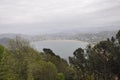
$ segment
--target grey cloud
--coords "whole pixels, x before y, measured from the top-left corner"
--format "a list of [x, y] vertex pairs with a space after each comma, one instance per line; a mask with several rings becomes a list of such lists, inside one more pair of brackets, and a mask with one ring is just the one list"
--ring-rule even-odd
[[[3, 32], [25, 33], [40, 33], [38, 32], [47, 33], [63, 31], [70, 29], [71, 30], [76, 29], [101, 27], [106, 26], [120, 26], [120, 0], [43, 0], [45, 1], [41, 0], [0, 0], [0, 32], [5, 33]], [[20, 30], [22, 31], [19, 31]]]

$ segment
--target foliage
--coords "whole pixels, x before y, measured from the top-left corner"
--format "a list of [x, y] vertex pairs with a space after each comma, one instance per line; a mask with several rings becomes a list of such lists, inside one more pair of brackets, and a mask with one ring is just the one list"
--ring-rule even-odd
[[1, 63], [1, 59], [4, 52], [4, 48], [1, 44], [0, 47], [0, 61]]
[[[17, 39], [13, 40], [10, 41], [8, 49], [5, 50], [4, 47], [0, 47], [0, 51], [3, 53], [4, 51], [4, 53], [1, 58], [0, 69], [0, 80], [55, 80], [57, 74], [57, 70], [55, 65], [50, 62], [43, 61], [41, 58], [41, 57], [40, 53], [35, 50], [32, 48], [30, 46], [28, 42], [20, 38], [15, 38]], [[5, 51], [2, 50], [4, 49]], [[42, 76], [44, 77], [39, 77]]]
[[0, 80], [114, 80], [115, 78], [116, 77], [120, 79], [120, 30], [116, 35], [116, 37], [111, 37], [104, 41], [102, 41], [92, 47], [90, 46], [92, 45], [88, 45], [86, 49], [79, 48], [75, 50], [72, 57], [69, 57], [69, 60], [70, 64], [68, 64], [66, 60], [62, 59], [59, 55], [57, 55], [50, 49], [44, 48], [43, 51], [45, 52], [39, 52], [34, 49], [30, 46], [29, 41], [19, 38], [21, 37], [16, 37], [16, 39], [10, 40], [10, 42], [6, 48], [0, 45]]
[[64, 75], [63, 73], [58, 73], [57, 76], [56, 80], [65, 80]]
[[[32, 74], [30, 75], [29, 76], [29, 80], [33, 80], [31, 79], [37, 80], [56, 80], [57, 70], [55, 66], [55, 65], [50, 62], [40, 61], [36, 62], [35, 62], [29, 65], [29, 74]], [[31, 77], [32, 77], [33, 78], [31, 78]]]
[[61, 58], [57, 55], [54, 54], [52, 50], [48, 49], [45, 49], [43, 50], [45, 54], [43, 54], [44, 59], [43, 57], [43, 59], [48, 62], [50, 61], [51, 63], [52, 61], [53, 65], [54, 63], [58, 71], [58, 73], [63, 73], [65, 76], [67, 73], [67, 69], [68, 65], [67, 61]]
[[111, 39], [108, 38], [107, 40], [103, 41], [100, 42], [92, 47], [89, 45], [86, 50], [84, 50], [80, 48], [76, 50], [73, 54], [74, 55], [73, 57], [69, 57], [70, 64], [77, 69], [77, 70], [79, 74], [79, 75], [83, 75], [79, 78], [78, 76], [77, 80], [100, 80], [98, 79], [103, 80], [113, 80], [114, 76], [117, 76], [119, 79], [120, 71], [120, 30], [116, 35], [116, 37], [112, 37]]

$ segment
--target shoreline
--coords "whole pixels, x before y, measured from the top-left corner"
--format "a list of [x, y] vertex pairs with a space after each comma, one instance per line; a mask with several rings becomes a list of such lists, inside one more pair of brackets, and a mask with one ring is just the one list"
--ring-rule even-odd
[[82, 41], [78, 40], [62, 40], [60, 39], [56, 40], [48, 39], [50, 40], [46, 40], [34, 41], [35, 42], [41, 42], [39, 41], [44, 42], [54, 42], [52, 41], [57, 42], [63, 41], [66, 42], [82, 42], [90, 44], [89, 43], [89, 42]]

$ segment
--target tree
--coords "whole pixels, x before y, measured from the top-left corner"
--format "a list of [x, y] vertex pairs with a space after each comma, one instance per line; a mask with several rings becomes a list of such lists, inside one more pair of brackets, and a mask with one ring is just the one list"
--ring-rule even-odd
[[53, 56], [55, 56], [55, 54], [52, 50], [47, 48], [43, 48], [43, 50], [45, 54], [49, 54]]
[[9, 52], [9, 50], [8, 52], [5, 48], [4, 53], [2, 56], [1, 62], [0, 65], [0, 80], [16, 80], [18, 75], [14, 72], [15, 66], [13, 66], [17, 63], [16, 62], [15, 60]]
[[64, 74], [62, 73], [58, 73], [57, 76], [56, 80], [65, 80]]
[[0, 46], [0, 63], [2, 58], [5, 48], [1, 45]]
[[57, 55], [50, 49], [44, 49], [43, 52], [44, 50], [43, 55], [44, 58], [42, 59], [48, 62], [50, 61], [51, 63], [55, 64], [55, 65], [57, 69], [58, 74], [59, 73], [63, 73], [66, 79], [67, 71], [68, 64], [67, 61], [63, 59]]
[[4, 53], [2, 57], [2, 63], [0, 65], [1, 68], [0, 69], [1, 73], [0, 71], [0, 74], [3, 74], [0, 76], [1, 80], [27, 80], [28, 76], [28, 65], [32, 63], [32, 62], [37, 60], [41, 60], [40, 54], [38, 54], [38, 52], [34, 50], [34, 49], [30, 47], [29, 43], [27, 41], [20, 38], [16, 38], [16, 39], [11, 40], [7, 48], [9, 49], [5, 51], [4, 52]]
[[[99, 72], [100, 77], [104, 76], [102, 77], [106, 80], [110, 80], [110, 77], [112, 80], [112, 77], [116, 76], [114, 75], [119, 75], [120, 73], [119, 74], [120, 70], [120, 46], [119, 41], [120, 31], [119, 31], [116, 36], [116, 38], [112, 37], [111, 40], [110, 42], [110, 40], [104, 41], [102, 41], [97, 44], [91, 49], [88, 50], [91, 52], [88, 52], [89, 56], [89, 61], [92, 61], [89, 63], [93, 66], [93, 70], [97, 71], [98, 74]], [[96, 66], [98, 67], [95, 67]]]
[[[70, 64], [74, 67], [75, 67], [75, 68], [79, 74], [80, 78], [76, 79], [78, 80], [82, 79], [81, 78], [85, 80], [93, 79], [98, 80], [98, 79], [103, 80], [113, 80], [114, 76], [116, 76], [116, 74], [119, 79], [120, 79], [119, 74], [120, 76], [120, 31], [116, 34], [116, 38], [112, 37], [111, 39], [108, 38], [107, 40], [103, 41], [101, 41], [92, 47], [89, 45], [86, 50], [87, 51], [85, 51], [80, 48], [76, 50], [73, 54], [74, 55], [73, 57], [69, 57]], [[80, 76], [81, 75], [83, 76]]]
[[116, 35], [116, 38], [118, 41], [120, 45], [120, 29]]
[[56, 80], [57, 72], [56, 66], [50, 62], [40, 61], [36, 61], [36, 62], [29, 64], [29, 73], [28, 71], [29, 75], [28, 78], [29, 76], [28, 80]]
[[78, 77], [78, 80], [83, 79], [86, 77], [87, 69], [87, 61], [85, 56], [84, 51], [82, 48], [78, 48], [78, 49], [74, 51], [73, 55], [75, 55], [73, 57], [69, 57], [69, 61], [71, 65], [77, 69], [78, 74], [80, 74], [82, 75]]

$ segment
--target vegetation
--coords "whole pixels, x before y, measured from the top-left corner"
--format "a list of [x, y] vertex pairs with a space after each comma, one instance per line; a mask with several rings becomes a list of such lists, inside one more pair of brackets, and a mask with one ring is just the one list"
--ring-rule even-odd
[[92, 47], [91, 45], [87, 45], [89, 46], [84, 50], [81, 48], [76, 49], [74, 52], [72, 57], [69, 57], [69, 65], [66, 60], [62, 59], [61, 57], [57, 55], [50, 49], [43, 48], [43, 52], [39, 52], [32, 48], [27, 40], [22, 39], [18, 37], [16, 37], [16, 39], [10, 41], [7, 47], [6, 48], [1, 45], [0, 46], [0, 80], [114, 80], [116, 77], [116, 80], [119, 80], [120, 78], [120, 30], [116, 35], [116, 37], [112, 37], [110, 40], [109, 37], [106, 41], [102, 41]]
[[89, 45], [86, 50], [84, 50], [80, 48], [77, 49], [73, 54], [74, 56], [73, 57], [69, 57], [70, 64], [76, 69], [77, 69], [77, 70], [79, 74], [79, 76], [77, 76], [77, 80], [114, 80], [115, 78], [115, 77], [120, 79], [120, 30], [116, 35], [115, 39], [113, 36], [111, 39], [107, 39], [106, 41], [102, 41], [97, 44], [93, 47], [92, 47]]

